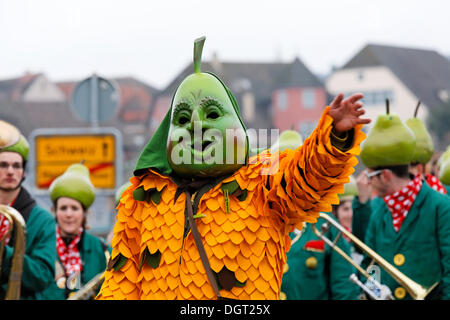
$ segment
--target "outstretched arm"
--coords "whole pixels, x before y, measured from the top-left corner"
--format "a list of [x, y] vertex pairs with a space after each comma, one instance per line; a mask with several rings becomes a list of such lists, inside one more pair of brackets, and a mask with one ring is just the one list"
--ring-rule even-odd
[[272, 157], [272, 161], [278, 161], [279, 169], [275, 174], [269, 175], [266, 187], [266, 209], [277, 215], [289, 226], [288, 231], [294, 227], [301, 229], [301, 223], [305, 221], [315, 223], [320, 211], [326, 212], [331, 211], [331, 205], [339, 203], [337, 194], [343, 192], [345, 183], [349, 181], [349, 177], [354, 171], [353, 167], [358, 163], [356, 156], [361, 151], [359, 146], [366, 135], [361, 131], [362, 125], [370, 122], [371, 120], [360, 118], [365, 112], [360, 101], [364, 95], [356, 94], [344, 99], [340, 93], [325, 110], [316, 128], [304, 144], [295, 150], [288, 150]]

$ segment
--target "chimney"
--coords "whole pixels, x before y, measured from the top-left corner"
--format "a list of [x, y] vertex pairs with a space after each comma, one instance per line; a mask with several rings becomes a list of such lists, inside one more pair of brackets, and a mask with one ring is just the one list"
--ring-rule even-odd
[[211, 61], [211, 65], [214, 71], [214, 73], [219, 74], [217, 75], [222, 75], [223, 69], [222, 63], [219, 60], [217, 52], [213, 52], [212, 58]]

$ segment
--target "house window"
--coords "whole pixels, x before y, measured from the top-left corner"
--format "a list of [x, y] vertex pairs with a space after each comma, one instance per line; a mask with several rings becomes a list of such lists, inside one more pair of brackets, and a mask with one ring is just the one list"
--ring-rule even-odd
[[288, 96], [286, 90], [279, 90], [277, 96], [277, 104], [278, 108], [282, 110], [286, 110], [288, 106]]
[[357, 75], [359, 81], [363, 81], [364, 79], [364, 71], [359, 71]]
[[[357, 91], [362, 93], [365, 97], [361, 100], [365, 106], [384, 105], [386, 100], [388, 98], [391, 104], [394, 102], [395, 96], [394, 92], [391, 90], [374, 90], [372, 91]], [[344, 97], [348, 97], [353, 94], [358, 93], [356, 92], [350, 92], [344, 95], [346, 96]]]
[[254, 95], [250, 92], [245, 92], [242, 97], [243, 113], [244, 119], [249, 122], [254, 121], [255, 115], [255, 102]]
[[315, 104], [316, 106], [315, 90], [313, 89], [306, 89], [302, 90], [302, 104], [303, 108], [308, 109], [314, 108]]

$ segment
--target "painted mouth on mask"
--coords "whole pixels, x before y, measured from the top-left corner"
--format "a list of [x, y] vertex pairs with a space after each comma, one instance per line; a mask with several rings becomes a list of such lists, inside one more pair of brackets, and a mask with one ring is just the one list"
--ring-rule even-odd
[[204, 140], [198, 141], [190, 146], [192, 156], [195, 164], [204, 163], [206, 162], [211, 164], [214, 163], [222, 163], [223, 159], [215, 159], [217, 150], [216, 151], [216, 147], [217, 141]]

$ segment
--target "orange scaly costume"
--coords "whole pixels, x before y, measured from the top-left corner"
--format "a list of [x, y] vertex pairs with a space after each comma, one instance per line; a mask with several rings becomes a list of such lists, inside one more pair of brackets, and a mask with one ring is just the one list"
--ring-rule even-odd
[[[119, 204], [112, 245], [112, 255], [98, 299], [279, 299], [283, 268], [290, 245], [289, 233], [295, 228], [301, 229], [303, 222], [315, 222], [321, 211], [331, 211], [331, 204], [338, 204], [338, 193], [342, 193], [357, 162], [356, 156], [361, 151], [359, 146], [365, 136], [359, 123], [351, 129], [350, 145], [337, 149], [332, 131], [334, 119], [330, 115], [330, 107], [326, 107], [317, 127], [303, 145], [297, 149], [272, 154], [267, 150], [247, 160], [246, 164], [230, 171], [226, 175], [216, 176], [192, 192], [183, 190], [179, 178], [166, 163], [163, 153], [151, 159], [155, 164], [159, 161], [163, 165], [138, 166], [134, 176], [129, 180], [132, 184], [123, 194]], [[192, 113], [192, 118], [203, 120], [204, 125], [226, 116], [231, 109], [240, 118], [238, 107], [229, 90], [214, 75], [201, 73], [187, 79], [178, 88], [169, 111], [157, 132], [141, 155], [150, 155], [163, 148], [161, 141], [168, 141], [168, 127], [175, 123], [178, 104]], [[186, 109], [187, 99], [178, 99], [186, 88], [199, 79], [204, 82], [196, 97], [204, 94], [209, 102], [214, 95], [222, 105], [212, 120], [208, 118], [208, 104], [198, 107], [194, 100], [190, 109]], [[269, 168], [273, 170], [269, 176], [261, 173]], [[206, 86], [211, 83], [219, 86], [212, 89]], [[231, 102], [227, 110], [227, 94]], [[181, 120], [183, 126], [188, 126], [187, 122]]]
[[[195, 219], [212, 269], [217, 274], [233, 273], [237, 283], [230, 290], [220, 289], [221, 297], [239, 299], [279, 299], [282, 271], [290, 245], [289, 232], [296, 228], [300, 229], [303, 222], [315, 222], [320, 211], [329, 212], [332, 204], [338, 204], [338, 193], [342, 193], [357, 162], [356, 156], [360, 151], [359, 143], [366, 137], [359, 127], [355, 128], [354, 147], [344, 153], [331, 145], [329, 138], [332, 120], [326, 108], [315, 130], [302, 146], [295, 151], [287, 150], [279, 155], [279, 171], [274, 175], [259, 175], [264, 163], [270, 156], [268, 152], [260, 154], [256, 163], [245, 166], [204, 194], [199, 201], [197, 213], [206, 216]], [[209, 283], [191, 232], [183, 239], [185, 220], [185, 194], [181, 195], [174, 204], [176, 184], [168, 177], [149, 170], [145, 175], [131, 178], [132, 185], [124, 193], [119, 204], [117, 220], [114, 230], [112, 260], [125, 256], [126, 260], [121, 268], [112, 268], [105, 272], [105, 280], [100, 293], [100, 299], [216, 299], [215, 293]], [[226, 212], [224, 193], [220, 186], [234, 181], [238, 182], [240, 190], [247, 190], [247, 197], [241, 200], [231, 194], [229, 198], [229, 212]], [[143, 185], [145, 190], [155, 189], [162, 194], [159, 203], [133, 200], [133, 191]], [[159, 263], [152, 265], [144, 261], [146, 249], [150, 255], [158, 255]]]

